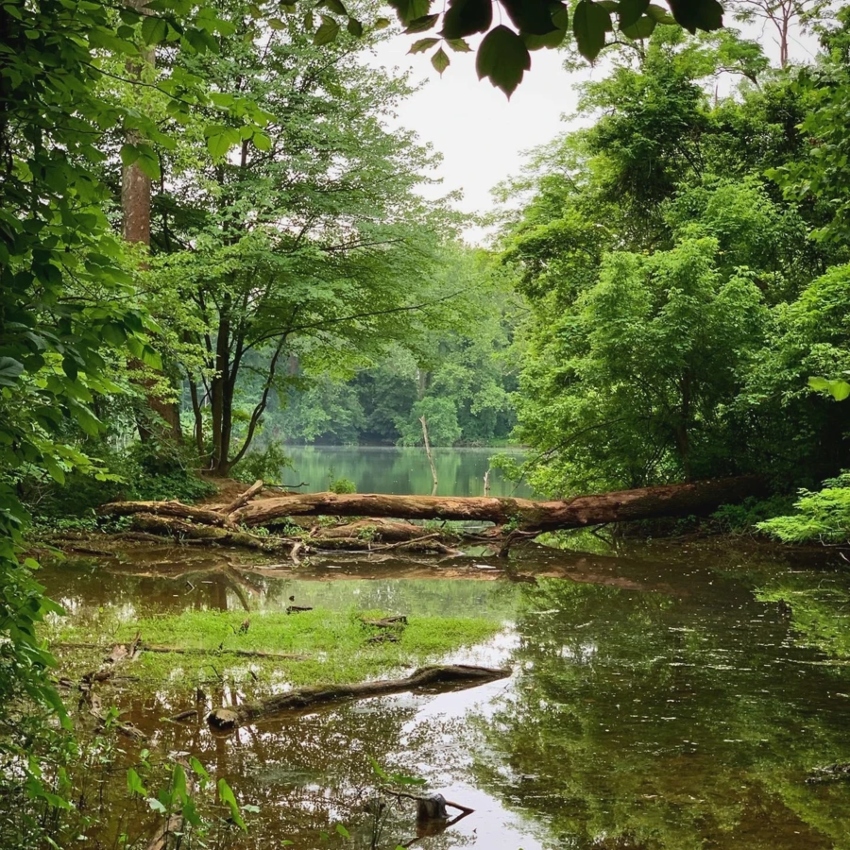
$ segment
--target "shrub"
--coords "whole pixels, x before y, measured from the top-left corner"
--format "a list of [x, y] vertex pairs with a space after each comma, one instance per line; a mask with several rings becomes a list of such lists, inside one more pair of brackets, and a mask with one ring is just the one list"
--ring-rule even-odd
[[850, 538], [850, 472], [844, 472], [836, 478], [824, 480], [822, 490], [815, 492], [801, 489], [798, 500], [794, 504], [796, 511], [794, 515], [779, 516], [756, 524], [756, 528], [786, 543], [816, 541], [827, 543], [843, 542]]

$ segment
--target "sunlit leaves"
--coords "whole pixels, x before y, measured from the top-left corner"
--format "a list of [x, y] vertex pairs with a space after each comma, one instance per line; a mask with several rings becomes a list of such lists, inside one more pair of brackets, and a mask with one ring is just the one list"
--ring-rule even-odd
[[825, 392], [832, 396], [836, 401], [842, 401], [850, 397], [850, 383], [844, 380], [838, 379], [828, 379], [821, 377], [810, 377], [808, 380], [808, 386], [815, 391]]
[[504, 25], [500, 25], [489, 32], [482, 41], [476, 57], [476, 69], [480, 80], [487, 77], [495, 87], [500, 88], [509, 97], [519, 84], [525, 71], [529, 69], [531, 62], [528, 49], [520, 36]]

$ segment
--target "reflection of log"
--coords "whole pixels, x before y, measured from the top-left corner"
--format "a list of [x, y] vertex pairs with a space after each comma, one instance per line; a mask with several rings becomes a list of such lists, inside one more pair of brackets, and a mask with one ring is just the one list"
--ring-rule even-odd
[[263, 701], [230, 708], [223, 707], [214, 710], [207, 717], [209, 725], [218, 730], [229, 730], [281, 712], [304, 709], [316, 705], [395, 693], [442, 684], [446, 684], [467, 687], [507, 677], [512, 670], [463, 665], [422, 667], [406, 678], [337, 685], [313, 686], [273, 696]]
[[562, 501], [537, 502], [525, 499], [400, 496], [372, 494], [293, 494], [250, 504], [235, 513], [235, 519], [246, 526], [262, 526], [292, 515], [368, 516], [413, 519], [441, 519], [494, 522], [498, 524], [514, 523], [524, 530], [549, 530], [590, 526], [604, 523], [708, 513], [724, 503], [737, 501], [765, 491], [764, 480], [757, 476], [732, 478], [582, 496]]

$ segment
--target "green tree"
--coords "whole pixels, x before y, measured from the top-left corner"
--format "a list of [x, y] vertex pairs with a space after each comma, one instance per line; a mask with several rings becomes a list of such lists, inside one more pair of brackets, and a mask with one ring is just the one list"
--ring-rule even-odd
[[[430, 159], [409, 134], [387, 132], [381, 120], [407, 91], [406, 84], [364, 67], [356, 55], [371, 42], [351, 36], [318, 46], [296, 20], [268, 31], [251, 19], [244, 4], [222, 4], [220, 15], [233, 21], [233, 33], [220, 54], [189, 62], [186, 69], [204, 78], [216, 90], [236, 89], [268, 118], [264, 135], [241, 139], [237, 123], [206, 128], [205, 134], [215, 149], [212, 157], [197, 159], [179, 149], [174, 159], [164, 156], [174, 182], [157, 197], [159, 244], [191, 247], [158, 256], [152, 265], [156, 289], [191, 305], [204, 330], [189, 330], [206, 359], [200, 370], [184, 362], [191, 393], [197, 450], [217, 473], [224, 474], [247, 453], [275, 388], [294, 375], [283, 366], [298, 360], [297, 374], [350, 369], [390, 340], [404, 337], [414, 311], [430, 308], [449, 293], [430, 291], [427, 282], [448, 219], [430, 209], [414, 192]], [[234, 415], [241, 381], [252, 370], [263, 373], [246, 422], [240, 428]], [[197, 149], [198, 135], [189, 130], [184, 143]], [[258, 48], [265, 54], [262, 67], [255, 62]], [[404, 283], [417, 279], [417, 290]]]

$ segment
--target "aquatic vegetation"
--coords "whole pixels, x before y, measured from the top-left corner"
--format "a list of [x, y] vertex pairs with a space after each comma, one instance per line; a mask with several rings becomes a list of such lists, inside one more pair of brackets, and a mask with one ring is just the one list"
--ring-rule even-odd
[[[138, 631], [147, 645], [175, 648], [174, 652], [144, 652], [134, 671], [143, 681], [176, 679], [183, 684], [210, 676], [210, 664], [236, 682], [256, 682], [259, 687], [285, 682], [294, 686], [324, 682], [331, 683], [362, 680], [431, 661], [447, 654], [486, 641], [499, 631], [502, 623], [489, 617], [411, 616], [405, 626], [390, 630], [392, 640], [379, 639], [388, 630], [364, 624], [363, 619], [385, 617], [385, 611], [336, 611], [320, 608], [289, 614], [278, 612], [252, 613], [248, 619], [243, 611], [186, 611], [182, 613], [148, 617], [116, 625], [108, 639], [115, 642], [130, 641]], [[102, 623], [78, 621], [57, 633], [58, 642], [88, 644], [100, 639]], [[238, 655], [251, 652], [286, 655], [280, 658]], [[178, 650], [199, 650], [204, 652], [182, 653]]]

